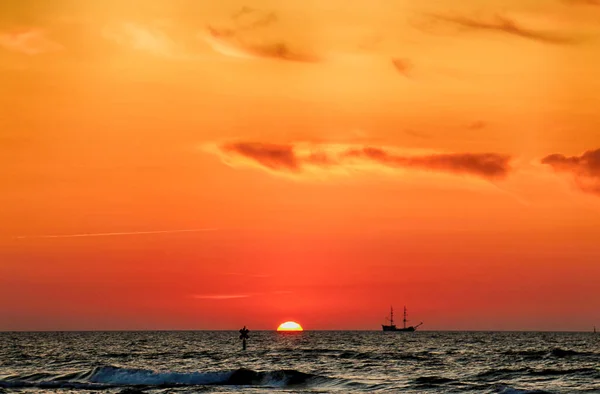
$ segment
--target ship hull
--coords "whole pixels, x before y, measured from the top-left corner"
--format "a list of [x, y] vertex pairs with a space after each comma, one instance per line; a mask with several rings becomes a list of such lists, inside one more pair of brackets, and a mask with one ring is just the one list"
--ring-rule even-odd
[[416, 329], [412, 326], [404, 328], [398, 328], [395, 326], [390, 326], [382, 325], [382, 328], [384, 332], [414, 332], [415, 330]]

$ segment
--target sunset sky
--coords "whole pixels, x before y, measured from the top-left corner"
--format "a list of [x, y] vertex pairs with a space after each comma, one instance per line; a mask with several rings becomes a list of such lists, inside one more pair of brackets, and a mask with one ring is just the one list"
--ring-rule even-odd
[[588, 330], [600, 325], [600, 0], [419, 0], [281, 0], [277, 1], [131, 0], [0, 0], [0, 330], [209, 329], [273, 329], [291, 319], [307, 329], [379, 329], [392, 304], [399, 314], [406, 304], [412, 323], [424, 322], [422, 330]]

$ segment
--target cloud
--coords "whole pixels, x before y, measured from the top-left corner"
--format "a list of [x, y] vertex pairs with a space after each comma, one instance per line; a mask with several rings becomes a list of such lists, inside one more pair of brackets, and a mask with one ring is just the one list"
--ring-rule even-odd
[[29, 55], [36, 55], [64, 50], [63, 46], [47, 37], [47, 34], [44, 30], [35, 28], [28, 28], [4, 33], [0, 33], [0, 46], [6, 49]]
[[239, 276], [257, 278], [267, 278], [272, 276], [268, 274], [256, 274], [237, 272], [227, 272], [229, 273], [225, 273], [222, 275], [231, 276]]
[[321, 61], [317, 56], [310, 54], [301, 52], [293, 48], [287, 43], [281, 40], [277, 41], [260, 43], [254, 43], [248, 42], [234, 34], [208, 26], [205, 32], [201, 37], [208, 43], [213, 50], [225, 56], [252, 59], [266, 58], [297, 62], [312, 63]]
[[216, 228], [203, 228], [199, 229], [192, 229], [170, 230], [135, 231], [131, 232], [116, 232], [94, 233], [63, 234], [45, 235], [18, 236], [14, 239], [48, 238], [72, 238], [95, 237], [109, 237], [120, 236], [143, 235], [166, 234], [184, 233], [199, 232], [216, 231]]
[[510, 160], [509, 156], [492, 153], [462, 153], [436, 154], [417, 156], [407, 156], [394, 154], [379, 148], [366, 147], [361, 149], [347, 151], [347, 155], [357, 157], [366, 158], [390, 167], [413, 168], [445, 172], [468, 174], [480, 176], [486, 178], [501, 178], [507, 176], [510, 170], [509, 164]]
[[279, 21], [277, 16], [274, 12], [269, 13], [244, 6], [242, 9], [232, 15], [231, 20], [232, 27], [217, 27], [210, 25], [199, 35], [213, 50], [225, 56], [252, 59], [257, 59], [261, 58], [310, 63], [321, 61], [317, 56], [301, 51], [282, 38], [275, 38], [266, 39], [261, 32], [261, 28], [266, 28]]
[[413, 129], [407, 129], [403, 131], [405, 132], [404, 133], [413, 137], [416, 137], [420, 139], [431, 139], [432, 137], [433, 136], [429, 134], [424, 132], [412, 130]]
[[293, 294], [293, 291], [283, 290], [278, 291], [262, 292], [253, 293], [239, 294], [195, 294], [191, 297], [197, 299], [214, 300], [230, 300], [237, 299], [248, 298], [256, 296], [273, 295], [289, 294]]
[[544, 157], [540, 163], [551, 166], [555, 172], [568, 173], [572, 175], [577, 185], [582, 191], [599, 195], [600, 197], [600, 149], [587, 151], [579, 156], [566, 156], [562, 154], [552, 154]]
[[241, 9], [233, 14], [232, 18], [235, 22], [237, 31], [252, 30], [261, 27], [265, 27], [275, 23], [278, 19], [276, 13], [272, 12], [267, 13], [256, 9], [244, 6]]
[[412, 62], [410, 62], [410, 60], [403, 58], [392, 58], [391, 60], [393, 65], [398, 72], [403, 75], [407, 77], [410, 77], [410, 71], [411, 71], [413, 67]]
[[236, 143], [223, 145], [221, 149], [227, 153], [231, 153], [240, 155], [255, 161], [265, 167], [275, 170], [284, 170], [296, 172], [300, 170], [301, 164], [294, 151], [293, 145], [282, 145], [263, 143], [243, 143]]
[[248, 46], [247, 50], [254, 55], [258, 57], [277, 59], [296, 62], [314, 63], [319, 61], [319, 58], [310, 54], [301, 53], [290, 47], [290, 45], [282, 41], [277, 41], [279, 42], [268, 43], [260, 45]]
[[175, 44], [168, 35], [164, 33], [161, 29], [147, 26], [143, 26], [135, 23], [123, 23], [123, 24], [107, 26], [103, 29], [103, 36], [108, 39], [113, 41], [122, 46], [129, 47], [139, 51], [149, 53], [156, 56], [174, 58], [181, 56]]
[[487, 125], [487, 123], [483, 121], [479, 120], [477, 120], [467, 125], [467, 129], [472, 130], [479, 130], [484, 129]]
[[250, 142], [236, 142], [217, 146], [217, 151], [229, 165], [250, 165], [278, 173], [297, 174], [314, 170], [329, 172], [352, 170], [392, 170], [396, 169], [417, 170], [453, 174], [463, 174], [488, 179], [502, 179], [510, 173], [511, 156], [494, 153], [429, 153], [401, 152], [397, 149], [386, 147], [379, 147], [351, 144], [274, 144]]
[[212, 295], [193, 295], [193, 298], [199, 299], [220, 300], [238, 299], [243, 298], [247, 298], [251, 296], [247, 294], [214, 294]]
[[583, 5], [600, 6], [600, 0], [563, 0], [564, 3], [575, 5]]
[[504, 16], [496, 14], [493, 18], [471, 18], [460, 16], [447, 16], [436, 14], [430, 15], [436, 20], [451, 23], [463, 28], [474, 31], [483, 30], [496, 31], [536, 41], [552, 44], [572, 44], [577, 43], [576, 39], [550, 32], [537, 31], [520, 26], [514, 19]]

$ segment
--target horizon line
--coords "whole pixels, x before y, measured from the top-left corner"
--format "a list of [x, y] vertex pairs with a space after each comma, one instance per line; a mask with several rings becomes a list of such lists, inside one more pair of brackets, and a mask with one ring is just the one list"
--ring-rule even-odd
[[[213, 332], [217, 331], [228, 332], [236, 332], [240, 329], [230, 329], [111, 329], [93, 330], [95, 329], [83, 330], [0, 330], [0, 334], [5, 333], [65, 333], [122, 332]], [[463, 330], [457, 329], [441, 329], [437, 330], [417, 330], [411, 333], [422, 332], [488, 332], [493, 333], [508, 332], [526, 332], [539, 333], [543, 332], [550, 333], [594, 333], [594, 331], [568, 330], [497, 330], [467, 329]], [[379, 332], [384, 333], [384, 331], [375, 329], [303, 329], [303, 331], [293, 331], [293, 333], [302, 332], [351, 332], [355, 331], [366, 332]], [[250, 331], [253, 332], [280, 332], [275, 329], [256, 329]], [[291, 332], [281, 332], [286, 334]]]

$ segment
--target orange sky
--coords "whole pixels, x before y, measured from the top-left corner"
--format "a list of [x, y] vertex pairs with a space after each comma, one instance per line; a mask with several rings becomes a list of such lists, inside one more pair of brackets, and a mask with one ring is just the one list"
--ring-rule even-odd
[[56, 0], [51, 2], [2, 0], [0, 4], [0, 317], [0, 330], [145, 329], [273, 329], [286, 320], [299, 321], [305, 329], [379, 329], [391, 303], [399, 311], [406, 304], [413, 321], [424, 321], [423, 329], [522, 330], [589, 330], [600, 318], [600, 5], [584, 0], [424, 1], [373, 0], [287, 1]]

